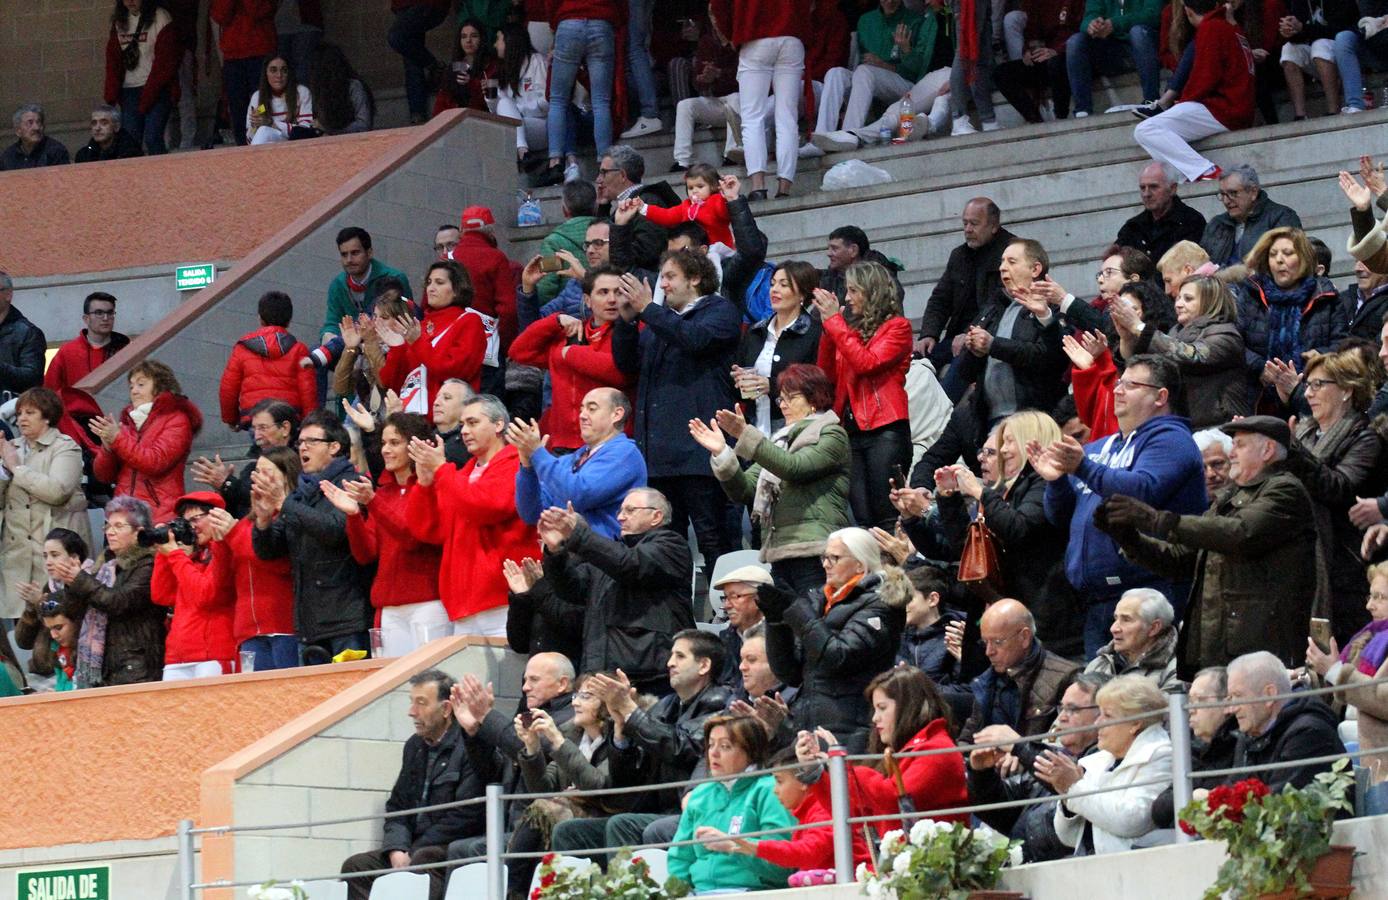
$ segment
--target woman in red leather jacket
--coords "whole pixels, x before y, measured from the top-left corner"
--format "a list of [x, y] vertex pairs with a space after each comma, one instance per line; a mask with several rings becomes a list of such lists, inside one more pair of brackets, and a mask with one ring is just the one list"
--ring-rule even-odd
[[846, 274], [847, 290], [843, 309], [834, 294], [819, 288], [813, 293], [824, 331], [817, 362], [835, 384], [834, 409], [850, 436], [853, 471], [849, 503], [855, 520], [862, 527], [878, 526], [890, 529], [897, 514], [890, 500], [890, 481], [899, 468], [903, 473], [911, 466], [912, 448], [905, 380], [912, 353], [912, 327], [903, 314], [894, 279], [885, 267], [873, 261], [850, 264]]

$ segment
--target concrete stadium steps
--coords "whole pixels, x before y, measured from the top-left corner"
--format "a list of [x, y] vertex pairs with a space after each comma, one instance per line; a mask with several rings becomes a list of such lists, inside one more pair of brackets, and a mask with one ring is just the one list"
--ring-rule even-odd
[[[1009, 230], [1041, 240], [1051, 252], [1056, 279], [1082, 296], [1091, 289], [1097, 255], [1112, 239], [1123, 222], [1137, 211], [1136, 173], [1149, 159], [1132, 138], [1133, 117], [1118, 113], [957, 138], [938, 138], [906, 145], [867, 148], [855, 155], [892, 173], [898, 181], [839, 193], [811, 188], [823, 170], [813, 163], [831, 164], [850, 157], [839, 153], [807, 165], [795, 196], [756, 205], [757, 222], [771, 240], [770, 259], [806, 258], [821, 264], [826, 233], [839, 224], [860, 224], [873, 237], [874, 247], [906, 264], [907, 313], [918, 316], [951, 250], [960, 241], [958, 215], [968, 198], [986, 193], [1000, 204]], [[1343, 249], [1348, 227], [1343, 198], [1333, 180], [1339, 168], [1356, 167], [1359, 154], [1388, 155], [1388, 109], [1348, 117], [1339, 116], [1251, 129], [1206, 140], [1201, 147], [1219, 164], [1249, 162], [1259, 170], [1271, 195], [1301, 212], [1308, 230], [1325, 240], [1336, 256], [1334, 275], [1351, 270]], [[1181, 195], [1209, 218], [1222, 211], [1215, 184], [1185, 185]], [[507, 230], [518, 259], [534, 253], [548, 228]], [[558, 222], [557, 210], [546, 217]], [[542, 194], [547, 205], [558, 202]]]

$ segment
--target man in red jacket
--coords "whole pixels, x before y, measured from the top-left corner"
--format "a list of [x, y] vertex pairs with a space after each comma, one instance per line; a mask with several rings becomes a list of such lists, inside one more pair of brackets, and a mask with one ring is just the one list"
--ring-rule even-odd
[[1212, 135], [1248, 127], [1253, 123], [1255, 102], [1254, 61], [1251, 49], [1243, 34], [1225, 18], [1223, 5], [1214, 0], [1191, 0], [1185, 4], [1185, 15], [1195, 28], [1196, 53], [1193, 68], [1179, 99], [1171, 109], [1145, 120], [1135, 128], [1134, 137], [1155, 161], [1171, 164], [1189, 181], [1217, 180], [1222, 173], [1219, 167], [1195, 151], [1188, 142]]
[[261, 297], [257, 308], [262, 327], [241, 337], [233, 349], [221, 381], [219, 394], [222, 420], [233, 429], [241, 430], [249, 427], [252, 408], [265, 399], [283, 400], [294, 406], [301, 418], [317, 407], [316, 376], [311, 366], [299, 364], [308, 356], [308, 348], [287, 331], [293, 312], [292, 299], [282, 292], [270, 291]]
[[90, 294], [84, 299], [82, 319], [85, 326], [77, 337], [60, 346], [51, 361], [44, 375], [44, 386], [58, 392], [71, 387], [129, 343], [129, 337], [114, 331], [117, 300], [112, 294], [98, 291]]
[[481, 392], [501, 396], [505, 393], [504, 374], [504, 357], [518, 330], [516, 306], [516, 285], [512, 266], [508, 257], [497, 248], [497, 242], [492, 230], [495, 223], [492, 211], [486, 206], [470, 206], [462, 211], [458, 242], [448, 256], [465, 267], [472, 281], [474, 292], [471, 308], [498, 319], [502, 359], [497, 366], [483, 365]]
[[535, 528], [519, 519], [514, 493], [519, 462], [518, 450], [503, 440], [509, 417], [506, 408], [495, 396], [478, 395], [464, 405], [461, 424], [462, 442], [472, 457], [461, 469], [446, 465], [442, 439], [426, 442], [414, 437], [408, 450], [415, 465], [417, 486], [407, 500], [407, 516], [411, 532], [416, 539], [444, 546], [439, 579], [441, 598], [453, 624], [453, 633], [505, 637], [508, 606], [508, 588], [502, 568], [503, 561], [538, 557], [540, 544]]

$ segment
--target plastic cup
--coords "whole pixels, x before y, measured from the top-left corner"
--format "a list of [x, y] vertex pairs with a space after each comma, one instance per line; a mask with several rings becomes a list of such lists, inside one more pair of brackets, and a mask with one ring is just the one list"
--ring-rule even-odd
[[368, 632], [372, 658], [385, 658], [384, 645], [382, 628], [371, 628]]
[[256, 671], [255, 661], [256, 653], [252, 650], [243, 650], [239, 652], [240, 663], [240, 667], [239, 671], [243, 673], [250, 673]]

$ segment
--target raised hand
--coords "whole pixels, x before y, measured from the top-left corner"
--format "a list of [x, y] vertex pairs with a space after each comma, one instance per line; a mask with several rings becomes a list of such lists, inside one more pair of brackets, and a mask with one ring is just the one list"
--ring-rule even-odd
[[1079, 371], [1087, 370], [1095, 364], [1095, 357], [1077, 340], [1071, 335], [1067, 334], [1062, 337], [1062, 347], [1067, 356], [1071, 361], [1074, 368]]
[[893, 505], [904, 518], [915, 518], [924, 516], [928, 510], [933, 498], [930, 492], [924, 488], [902, 487], [891, 489], [889, 497]]
[[746, 420], [739, 408], [735, 406], [733, 410], [718, 410], [715, 415], [718, 426], [736, 440], [740, 437], [747, 426]]
[[360, 400], [356, 400], [344, 398], [341, 403], [344, 413], [362, 433], [370, 433], [375, 430], [376, 424], [374, 416], [364, 405]]
[[654, 301], [650, 287], [641, 279], [632, 274], [628, 273], [623, 275], [620, 291], [625, 302], [634, 313], [639, 315], [648, 306]]
[[342, 317], [339, 325], [345, 349], [354, 349], [360, 347], [362, 340], [362, 334], [358, 327], [356, 318], [349, 314]]
[[440, 467], [445, 463], [444, 446], [441, 438], [435, 437], [431, 442], [415, 437], [411, 439], [408, 451], [411, 459], [414, 463], [416, 476], [420, 485], [429, 486], [433, 484], [435, 475]]
[[1051, 457], [1039, 441], [1032, 440], [1027, 442], [1026, 451], [1029, 464], [1046, 481], [1057, 481], [1068, 473], [1061, 468], [1057, 460]]
[[1375, 164], [1371, 156], [1363, 155], [1360, 159], [1360, 175], [1365, 185], [1372, 193], [1376, 197], [1388, 192], [1388, 184], [1385, 183], [1384, 168], [1382, 164]]
[[817, 287], [813, 290], [812, 299], [813, 303], [820, 315], [821, 321], [826, 321], [841, 312], [841, 305], [836, 295], [822, 288]]
[[204, 457], [200, 457], [192, 463], [192, 476], [195, 482], [209, 486], [215, 489], [220, 487], [234, 471], [233, 465], [222, 461], [218, 453], [212, 461]]
[[507, 427], [505, 436], [508, 442], [517, 447], [518, 454], [522, 465], [529, 466], [535, 451], [547, 445], [549, 437], [541, 434], [538, 423], [533, 420], [527, 422], [519, 417], [511, 421]]
[[225, 540], [230, 531], [234, 528], [237, 522], [236, 518], [224, 509], [213, 508], [208, 511], [207, 515], [213, 539], [218, 541]]
[[722, 432], [717, 426], [716, 420], [711, 420], [707, 425], [697, 418], [690, 420], [688, 425], [691, 436], [699, 445], [715, 456], [720, 453], [726, 448], [727, 444]]
[[983, 485], [976, 475], [966, 466], [958, 464], [951, 466], [959, 491], [966, 496], [976, 500], [981, 498]]
[[1376, 524], [1367, 529], [1361, 542], [1361, 557], [1367, 560], [1372, 559], [1374, 555], [1388, 543], [1388, 524]]
[[[510, 559], [505, 559], [502, 566], [504, 575], [509, 589], [512, 593], [520, 594], [529, 592], [539, 579], [531, 577], [532, 570], [527, 566], [523, 566]], [[525, 559], [526, 564], [534, 562], [530, 559]]]
[[870, 532], [883, 552], [898, 566], [902, 565], [915, 549], [908, 538], [899, 532], [894, 534], [874, 525]]
[[1341, 189], [1353, 207], [1362, 212], [1368, 212], [1373, 201], [1373, 195], [1369, 188], [1358, 181], [1353, 175], [1346, 171], [1340, 171], [1338, 175], [1338, 182]]
[[103, 445], [108, 448], [112, 447], [114, 441], [120, 433], [120, 424], [102, 415], [98, 415], [89, 420], [88, 427], [91, 432], [96, 435]]
[[392, 415], [403, 411], [404, 405], [398, 393], [393, 389], [388, 389], [385, 393], [382, 402], [383, 408], [386, 416]]
[[373, 319], [373, 325], [379, 340], [385, 347], [392, 348], [402, 346], [406, 343], [405, 333], [396, 321], [383, 316], [378, 316]]
[[563, 249], [557, 249], [554, 255], [566, 263], [566, 268], [554, 274], [563, 277], [567, 277], [582, 280], [587, 270], [584, 262], [578, 259], [571, 251]]
[[343, 482], [342, 487], [360, 507], [364, 508], [368, 506], [374, 498], [374, 486], [368, 477], [362, 476], [359, 480]]
[[644, 203], [639, 199], [632, 197], [618, 202], [612, 213], [615, 225], [628, 225], [640, 212]]
[[726, 201], [730, 203], [738, 199], [740, 195], [740, 181], [736, 175], [723, 175], [719, 180], [719, 186], [720, 192]]
[[327, 479], [323, 479], [319, 483], [320, 490], [334, 507], [349, 516], [360, 514], [360, 506], [348, 492]]

